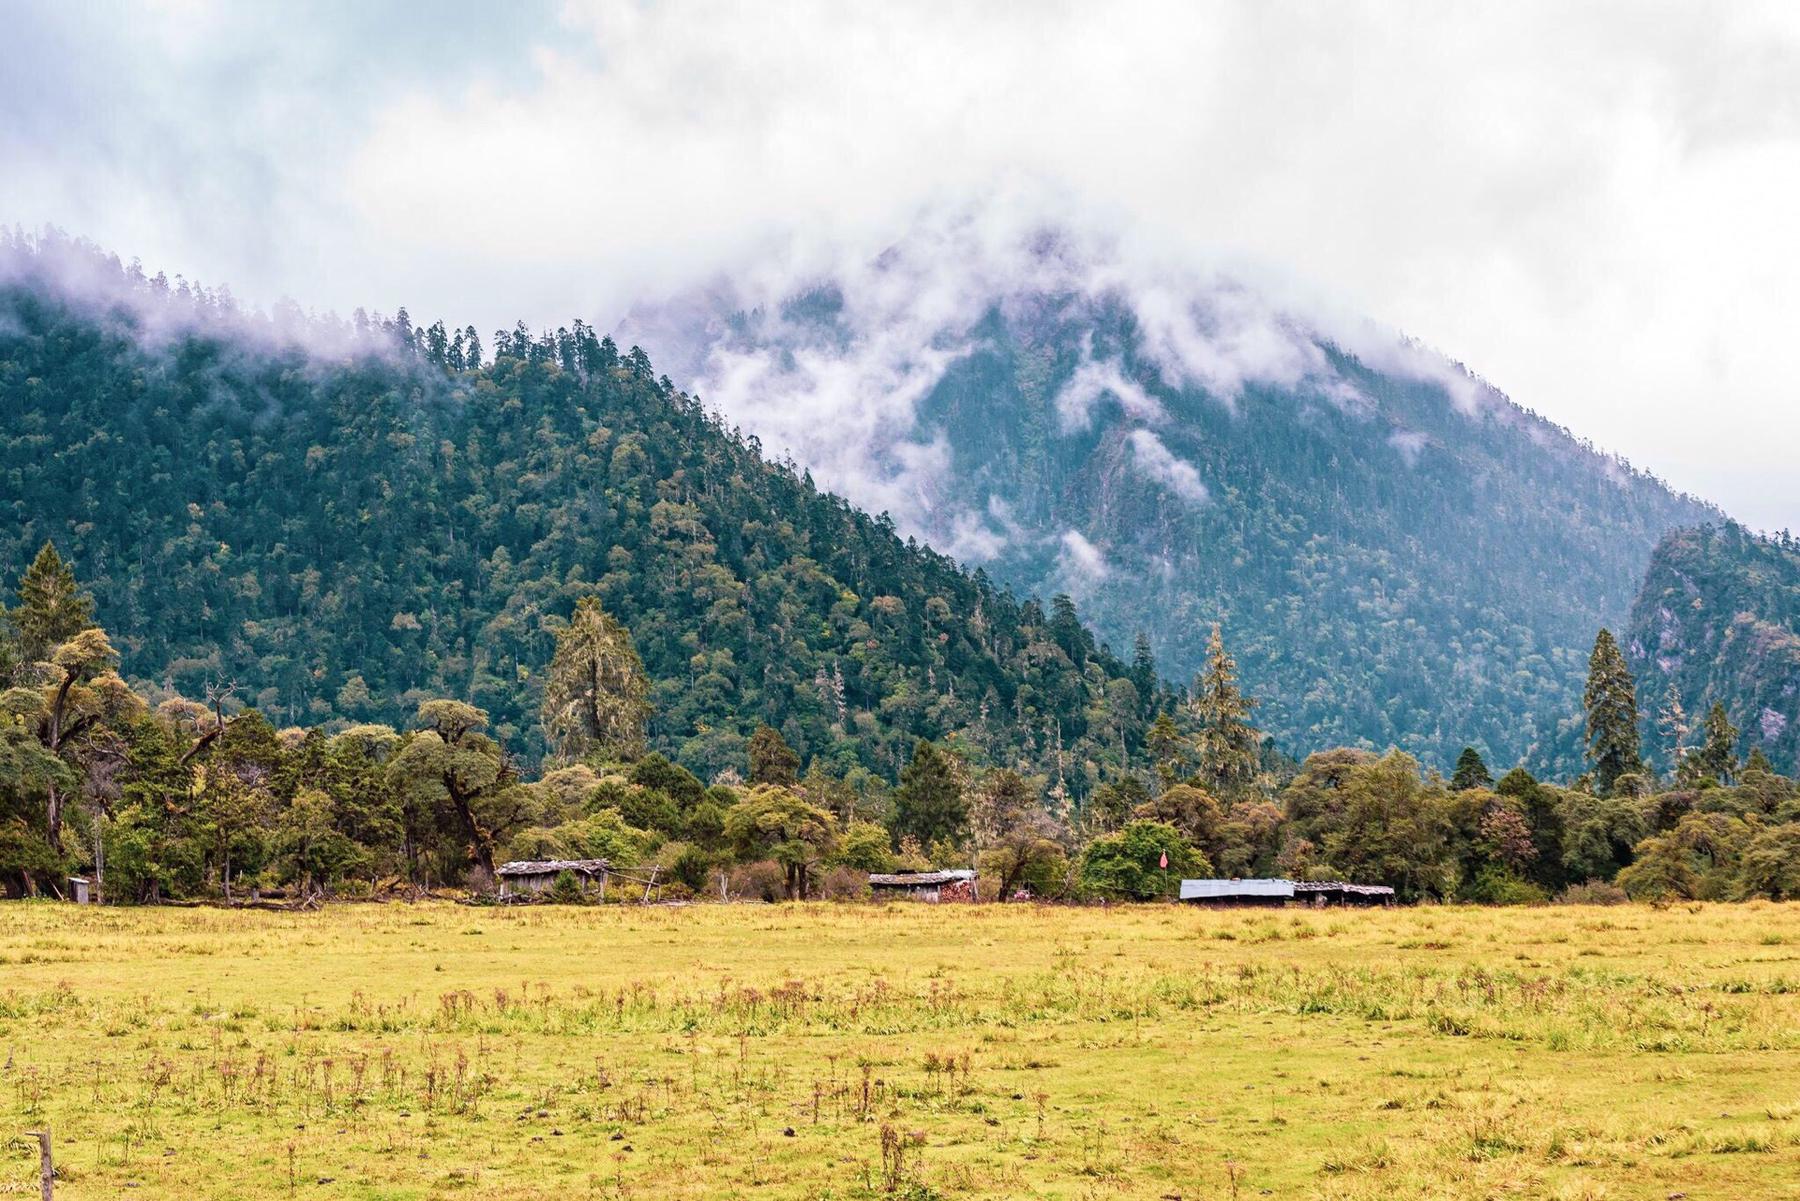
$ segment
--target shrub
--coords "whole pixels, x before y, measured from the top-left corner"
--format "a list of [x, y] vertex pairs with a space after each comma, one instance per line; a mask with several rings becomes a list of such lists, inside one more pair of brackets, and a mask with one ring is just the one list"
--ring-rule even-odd
[[1512, 872], [1497, 864], [1489, 864], [1482, 867], [1464, 891], [1466, 899], [1480, 903], [1502, 905], [1541, 904], [1547, 899], [1543, 890], [1536, 885], [1520, 878]]
[[671, 842], [664, 845], [658, 852], [658, 862], [676, 880], [682, 883], [694, 893], [704, 892], [710, 883], [714, 857], [691, 843]]
[[786, 874], [781, 865], [772, 860], [760, 860], [738, 866], [731, 871], [727, 891], [734, 900], [777, 902], [783, 900], [786, 894]]
[[581, 884], [572, 871], [565, 870], [558, 873], [546, 895], [550, 903], [563, 904], [582, 904], [585, 898]]
[[867, 900], [870, 895], [867, 872], [850, 867], [836, 867], [825, 875], [818, 888], [818, 896], [829, 901], [845, 902]]
[[1585, 883], [1569, 884], [1556, 899], [1560, 904], [1613, 905], [1626, 903], [1629, 899], [1625, 891], [1613, 883], [1600, 880], [1591, 880]]

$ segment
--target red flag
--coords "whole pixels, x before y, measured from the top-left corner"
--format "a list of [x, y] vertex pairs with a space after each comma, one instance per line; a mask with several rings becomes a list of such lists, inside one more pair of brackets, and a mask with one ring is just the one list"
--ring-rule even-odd
[[1166, 870], [1169, 865], [1168, 857], [1165, 850], [1160, 857], [1160, 867]]

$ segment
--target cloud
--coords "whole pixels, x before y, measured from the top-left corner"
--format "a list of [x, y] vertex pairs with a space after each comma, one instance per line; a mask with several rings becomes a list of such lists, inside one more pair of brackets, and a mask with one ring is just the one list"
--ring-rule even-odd
[[1133, 430], [1128, 439], [1133, 451], [1133, 461], [1138, 470], [1148, 478], [1160, 483], [1178, 496], [1196, 504], [1206, 503], [1209, 494], [1196, 468], [1175, 456], [1155, 433], [1145, 429]]
[[1408, 468], [1415, 467], [1423, 451], [1429, 442], [1428, 436], [1418, 431], [1395, 430], [1387, 438], [1387, 443], [1399, 451]]
[[1117, 362], [1096, 362], [1084, 355], [1084, 360], [1058, 394], [1054, 402], [1060, 429], [1065, 434], [1091, 428], [1095, 406], [1108, 397], [1114, 401], [1127, 417], [1159, 425], [1168, 419], [1162, 403], [1151, 396], [1137, 383], [1124, 377]]
[[1061, 550], [1058, 557], [1058, 573], [1074, 586], [1089, 585], [1105, 580], [1110, 574], [1110, 568], [1102, 551], [1078, 531], [1069, 528], [1060, 537]]
[[1725, 6], [1617, 0], [1589, 4], [1277, 3], [838, 6], [822, 0], [752, 5], [585, 0], [510, 7], [504, 20], [470, 0], [429, 14], [346, 2], [313, 5], [301, 21], [279, 7], [197, 2], [126, 7], [37, 1], [7, 7], [8, 70], [0, 75], [0, 222], [58, 223], [158, 269], [220, 283], [263, 305], [290, 294], [312, 309], [408, 308], [481, 328], [585, 318], [608, 328], [646, 294], [676, 295], [720, 275], [797, 274], [822, 245], [869, 244], [942, 199], [1045, 190], [1070, 224], [1117, 229], [1168, 262], [1211, 264], [1245, 283], [1250, 310], [1189, 311], [1184, 290], [1139, 296], [1164, 376], [1230, 395], [1246, 362], [1271, 379], [1312, 377], [1310, 354], [1259, 311], [1295, 311], [1289, 291], [1329, 301], [1451, 353], [1473, 376], [1423, 357], [1461, 404], [1481, 406], [1481, 379], [1764, 526], [1800, 519], [1786, 459], [1800, 432], [1787, 357], [1800, 302], [1785, 266], [1800, 259], [1791, 199], [1800, 188], [1800, 8], [1770, 0]]

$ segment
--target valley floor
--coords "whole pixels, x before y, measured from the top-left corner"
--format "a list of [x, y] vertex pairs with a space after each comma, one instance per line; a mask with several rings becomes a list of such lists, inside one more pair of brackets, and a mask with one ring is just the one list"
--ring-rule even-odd
[[[1800, 906], [1734, 906], [1336, 911], [1195, 911], [1171, 907], [761, 906], [590, 909], [343, 905], [312, 914], [0, 905], [0, 1130], [53, 1129], [61, 1167], [58, 1198], [826, 1198], [1771, 1197], [1800, 1193]], [[35, 1154], [0, 1143], [0, 1194], [35, 1195]]]

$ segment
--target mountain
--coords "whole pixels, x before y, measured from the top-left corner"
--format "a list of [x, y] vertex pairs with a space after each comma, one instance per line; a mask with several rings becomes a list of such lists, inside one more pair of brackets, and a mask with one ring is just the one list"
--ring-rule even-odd
[[622, 353], [581, 323], [540, 337], [503, 330], [484, 361], [474, 329], [416, 328], [406, 316], [346, 323], [240, 313], [225, 295], [142, 275], [80, 242], [10, 238], [0, 252], [0, 564], [17, 573], [47, 538], [74, 560], [134, 680], [189, 695], [226, 680], [277, 724], [345, 720], [405, 723], [421, 700], [443, 694], [486, 707], [507, 744], [535, 755], [544, 745], [535, 719], [556, 630], [581, 595], [594, 594], [629, 628], [654, 682], [652, 743], [705, 775], [743, 765], [746, 738], [760, 720], [776, 725], [801, 753], [894, 776], [917, 738], [955, 735], [991, 760], [1063, 776], [1078, 797], [1123, 745], [1137, 743], [1157, 682], [1143, 665], [1130, 672], [1088, 634], [1065, 599], [1043, 612], [823, 491], [658, 377], [641, 349]]
[[[1763, 538], [1732, 522], [1673, 531], [1656, 547], [1632, 612], [1627, 646], [1643, 708], [1655, 712], [1671, 685], [1695, 727], [1715, 701], [1722, 702], [1741, 733], [1742, 751], [1760, 745], [1779, 771], [1791, 773], [1800, 765], [1800, 548], [1790, 536]], [[1657, 746], [1660, 763], [1667, 767], [1667, 747]]]
[[1304, 315], [1224, 276], [1181, 271], [1115, 243], [1058, 232], [1015, 235], [952, 219], [877, 254], [752, 273], [642, 308], [623, 325], [720, 409], [807, 465], [823, 483], [1026, 595], [1068, 591], [1113, 646], [1147, 631], [1159, 662], [1182, 679], [1199, 665], [1211, 624], [1221, 621], [1266, 725], [1288, 749], [1395, 745], [1440, 765], [1472, 742], [1497, 763], [1578, 770], [1581, 685], [1596, 628], [1623, 622], [1653, 547], [1670, 528], [1719, 518], [1717, 511], [1573, 437], [1445, 360], [1360, 321]]

